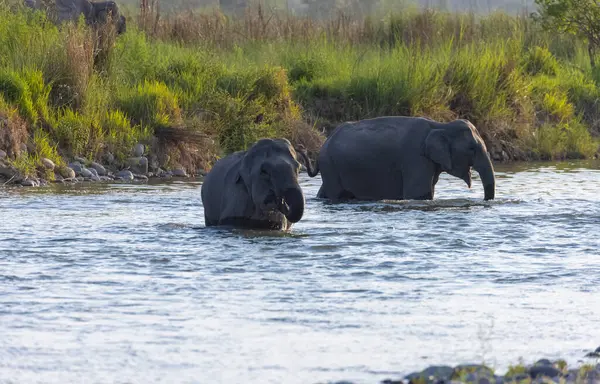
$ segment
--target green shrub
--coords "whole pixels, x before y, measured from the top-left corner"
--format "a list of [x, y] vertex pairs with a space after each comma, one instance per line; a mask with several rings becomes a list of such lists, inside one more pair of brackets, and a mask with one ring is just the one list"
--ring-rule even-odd
[[556, 76], [559, 72], [559, 63], [549, 50], [543, 47], [537, 46], [531, 48], [524, 57], [524, 70], [531, 75], [544, 74], [550, 76]]
[[181, 111], [179, 106], [177, 97], [164, 83], [156, 81], [145, 81], [132, 89], [123, 89], [118, 101], [117, 106], [131, 119], [132, 125], [139, 125], [153, 129], [157, 127], [167, 126], [181, 122]]
[[6, 102], [16, 105], [19, 111], [20, 115], [26, 119], [31, 123], [35, 123], [37, 120], [37, 115], [32, 98], [32, 94], [27, 81], [20, 76], [20, 74], [12, 70], [0, 70], [0, 93]]
[[102, 126], [105, 134], [105, 150], [112, 153], [119, 162], [122, 162], [131, 155], [131, 151], [135, 144], [148, 138], [149, 135], [147, 131], [143, 131], [139, 126], [132, 127], [126, 116], [119, 110], [106, 112], [102, 122]]

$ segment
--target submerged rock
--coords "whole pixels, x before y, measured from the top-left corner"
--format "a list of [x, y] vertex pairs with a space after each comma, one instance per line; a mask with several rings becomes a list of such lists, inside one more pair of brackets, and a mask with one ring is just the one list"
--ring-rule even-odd
[[107, 172], [105, 167], [98, 163], [94, 162], [92, 162], [90, 166], [90, 169], [94, 169], [97, 173], [98, 176], [103, 176], [107, 175]]

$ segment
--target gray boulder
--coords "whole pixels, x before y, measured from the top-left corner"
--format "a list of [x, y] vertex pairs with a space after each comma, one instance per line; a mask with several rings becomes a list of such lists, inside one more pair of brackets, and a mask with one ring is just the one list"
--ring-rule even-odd
[[6, 158], [7, 157], [7, 153], [5, 151], [1, 150], [0, 151], [0, 160], [2, 160]]
[[128, 170], [124, 170], [119, 172], [115, 175], [116, 180], [117, 179], [129, 181], [130, 181], [134, 180], [134, 176], [132, 172]]
[[140, 143], [138, 143], [134, 148], [134, 156], [140, 158], [138, 157], [142, 157], [144, 155], [145, 149], [144, 145]]
[[106, 170], [105, 167], [98, 163], [94, 162], [92, 162], [90, 166], [90, 169], [94, 169], [97, 173], [97, 175], [102, 176], [108, 175]]
[[132, 172], [135, 173], [140, 174], [144, 174], [144, 175], [148, 173], [148, 159], [145, 157], [137, 157], [133, 158], [130, 158], [127, 160], [127, 164]]

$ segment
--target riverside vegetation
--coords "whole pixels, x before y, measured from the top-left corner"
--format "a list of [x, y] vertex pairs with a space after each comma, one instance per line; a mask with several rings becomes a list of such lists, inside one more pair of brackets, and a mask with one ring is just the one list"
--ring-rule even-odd
[[243, 16], [228, 17], [215, 9], [162, 16], [149, 9], [129, 18], [127, 33], [117, 37], [109, 28], [93, 30], [81, 24], [56, 26], [43, 13], [0, 2], [0, 178], [32, 185], [37, 180], [73, 179], [73, 170], [80, 178], [99, 179], [105, 166], [105, 176], [131, 179], [134, 174], [193, 174], [207, 171], [218, 157], [245, 148], [260, 137], [285, 137], [315, 153], [329, 131], [340, 122], [384, 115], [418, 115], [446, 121], [457, 118], [469, 119], [478, 127], [495, 161], [546, 159], [589, 158], [597, 156], [600, 113], [598, 105], [600, 72], [590, 66], [586, 44], [573, 37], [546, 32], [528, 17], [497, 13], [485, 16], [411, 9], [359, 18], [341, 13], [334, 18], [317, 20], [281, 13], [258, 6], [248, 8]]

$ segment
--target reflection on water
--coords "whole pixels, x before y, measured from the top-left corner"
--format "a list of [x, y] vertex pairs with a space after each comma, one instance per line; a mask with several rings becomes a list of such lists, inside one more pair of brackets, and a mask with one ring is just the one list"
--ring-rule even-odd
[[307, 200], [306, 216], [288, 233], [204, 227], [200, 195], [201, 181], [140, 184], [103, 184], [0, 190], [0, 341], [0, 377], [16, 383], [119, 382], [191, 382], [312, 383], [346, 379], [362, 383], [374, 383], [432, 365], [485, 361], [503, 371], [522, 356], [527, 362], [542, 357], [563, 357], [575, 364], [587, 349], [600, 345], [600, 307], [595, 304], [600, 290], [600, 241], [597, 235], [600, 222], [600, 162], [580, 162], [497, 165], [497, 200], [486, 202], [476, 173], [470, 191], [462, 181], [443, 174], [437, 187], [435, 201], [397, 201], [330, 204], [315, 198], [321, 179], [301, 177]]

